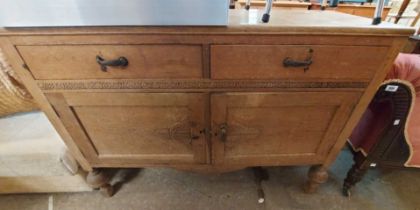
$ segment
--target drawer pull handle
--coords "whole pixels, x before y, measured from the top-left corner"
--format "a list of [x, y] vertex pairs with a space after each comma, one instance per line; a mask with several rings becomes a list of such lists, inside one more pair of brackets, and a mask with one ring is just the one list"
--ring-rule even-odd
[[309, 49], [309, 53], [307, 58], [303, 61], [298, 61], [294, 60], [289, 57], [285, 58], [283, 61], [283, 66], [287, 68], [290, 67], [304, 67], [304, 71], [305, 73], [308, 69], [309, 71], [309, 66], [313, 63], [312, 58], [313, 50], [311, 49]]
[[129, 63], [127, 58], [123, 57], [119, 57], [118, 59], [114, 60], [106, 60], [100, 56], [99, 55], [95, 57], [97, 58], [96, 59], [97, 63], [101, 66], [101, 70], [105, 72], [107, 72], [107, 66], [120, 67], [126, 67], [128, 64]]

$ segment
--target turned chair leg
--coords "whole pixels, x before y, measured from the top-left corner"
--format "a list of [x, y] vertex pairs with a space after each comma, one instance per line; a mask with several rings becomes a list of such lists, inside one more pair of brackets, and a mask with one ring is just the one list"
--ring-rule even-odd
[[325, 183], [328, 179], [328, 173], [326, 168], [322, 166], [318, 165], [319, 166], [313, 166], [309, 169], [308, 174], [308, 179], [305, 184], [304, 187], [304, 192], [307, 193], [312, 193], [316, 192], [320, 184]]
[[351, 188], [355, 186], [355, 184], [361, 181], [363, 177], [366, 173], [370, 166], [370, 162], [362, 153], [358, 152], [354, 155], [354, 162], [355, 162], [349, 171], [348, 170], [347, 176], [344, 181], [342, 192], [343, 192], [343, 195], [349, 197], [351, 194]]

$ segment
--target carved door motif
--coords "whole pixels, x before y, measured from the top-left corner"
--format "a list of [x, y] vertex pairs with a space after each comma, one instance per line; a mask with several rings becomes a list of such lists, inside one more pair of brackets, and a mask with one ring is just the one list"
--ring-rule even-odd
[[292, 160], [298, 164], [311, 159], [315, 162], [319, 162], [333, 145], [351, 112], [354, 106], [353, 102], [360, 96], [360, 92], [280, 92], [276, 93], [232, 93], [212, 94], [211, 99], [211, 116], [213, 136], [212, 135], [213, 160], [214, 164], [240, 164], [245, 163], [259, 165], [280, 165], [285, 163], [290, 164]]
[[62, 119], [64, 124], [73, 136], [74, 139], [78, 139], [81, 149], [93, 163], [99, 166], [103, 163], [146, 164], [163, 163], [206, 163], [206, 155], [205, 136], [201, 131], [204, 127], [205, 108], [204, 103], [204, 94], [186, 93], [172, 93], [168, 94], [162, 93], [65, 93], [61, 94], [48, 94], [49, 99]]

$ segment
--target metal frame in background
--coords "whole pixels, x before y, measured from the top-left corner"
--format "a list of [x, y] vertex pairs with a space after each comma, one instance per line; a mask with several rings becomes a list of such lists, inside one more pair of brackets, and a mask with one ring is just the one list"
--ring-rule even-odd
[[[382, 21], [382, 16], [385, 5], [385, 0], [378, 0], [377, 2], [375, 11], [372, 23], [372, 25], [377, 25], [381, 23]], [[262, 17], [262, 22], [264, 23], [268, 23], [270, 19], [270, 16], [273, 5], [273, 0], [266, 0], [266, 3], [263, 16]], [[327, 6], [328, 2], [327, 1], [329, 0], [323, 0], [321, 4], [321, 10], [325, 10], [325, 9]], [[248, 10], [250, 9], [251, 5], [251, 0], [247, 0], [246, 2], [245, 9]], [[409, 2], [411, 0], [404, 0], [404, 2], [407, 1]], [[235, 0], [231, 0], [232, 3]]]

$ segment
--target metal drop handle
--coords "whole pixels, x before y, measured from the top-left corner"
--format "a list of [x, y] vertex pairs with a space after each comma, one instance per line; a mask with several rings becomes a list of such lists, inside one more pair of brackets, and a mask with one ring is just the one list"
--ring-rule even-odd
[[309, 71], [309, 66], [313, 63], [312, 58], [313, 50], [311, 49], [309, 49], [309, 54], [307, 58], [305, 60], [301, 61], [294, 60], [289, 57], [285, 58], [283, 61], [283, 66], [287, 68], [290, 67], [304, 67], [304, 69], [305, 73], [308, 69]]
[[97, 63], [101, 66], [101, 70], [105, 72], [107, 72], [107, 68], [108, 66], [119, 67], [124, 67], [128, 66], [129, 63], [127, 58], [123, 57], [119, 57], [118, 59], [112, 60], [106, 60], [100, 56], [98, 55], [97, 54], [96, 59]]

